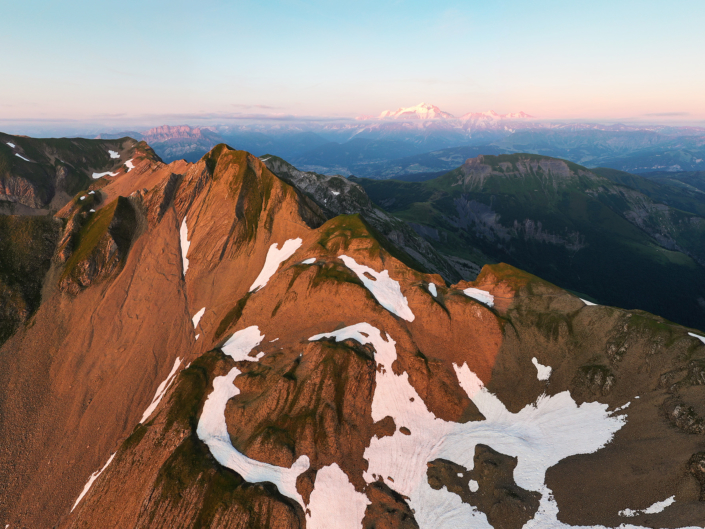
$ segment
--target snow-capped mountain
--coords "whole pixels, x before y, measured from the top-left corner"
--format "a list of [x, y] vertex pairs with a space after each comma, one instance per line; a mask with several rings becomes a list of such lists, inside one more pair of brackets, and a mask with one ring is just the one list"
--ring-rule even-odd
[[436, 106], [425, 103], [421, 103], [415, 106], [405, 108], [401, 107], [395, 111], [388, 110], [383, 112], [379, 115], [379, 119], [420, 119], [424, 120], [429, 119], [455, 119], [454, 116], [441, 110]]

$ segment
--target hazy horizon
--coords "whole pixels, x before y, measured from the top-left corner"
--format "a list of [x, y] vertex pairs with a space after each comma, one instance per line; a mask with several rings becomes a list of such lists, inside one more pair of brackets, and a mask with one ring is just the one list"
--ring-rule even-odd
[[371, 2], [332, 6], [324, 2], [153, 2], [146, 4], [129, 0], [117, 7], [82, 1], [67, 3], [31, 1], [4, 6], [0, 29], [0, 65], [6, 74], [0, 87], [0, 127], [27, 130], [44, 123], [45, 128], [152, 126], [166, 123], [196, 125], [227, 119], [349, 119], [427, 102], [455, 115], [492, 110], [502, 113], [523, 111], [544, 120], [659, 123], [705, 125], [705, 69], [701, 68], [705, 37], [698, 26], [705, 13], [705, 4], [689, 0], [677, 3], [624, 1], [614, 5], [607, 1], [565, 3], [547, 0], [527, 4], [518, 0], [494, 2], [411, 1]]

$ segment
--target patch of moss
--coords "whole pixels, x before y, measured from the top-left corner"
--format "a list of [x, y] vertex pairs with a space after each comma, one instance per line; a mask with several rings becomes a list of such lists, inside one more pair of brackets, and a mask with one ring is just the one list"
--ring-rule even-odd
[[215, 338], [219, 339], [228, 328], [238, 322], [249, 299], [253, 292], [247, 292], [223, 318], [217, 328], [215, 334]]

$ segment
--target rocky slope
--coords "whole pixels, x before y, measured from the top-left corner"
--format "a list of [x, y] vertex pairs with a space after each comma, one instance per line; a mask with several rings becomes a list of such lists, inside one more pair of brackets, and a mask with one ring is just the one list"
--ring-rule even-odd
[[[70, 203], [61, 215], [80, 227], [64, 230], [45, 281], [43, 301], [29, 325], [22, 326], [0, 349], [0, 524], [16, 527], [351, 527], [620, 527], [693, 527], [705, 520], [703, 409], [705, 346], [701, 331], [683, 328], [646, 313], [589, 304], [566, 291], [508, 265], [487, 265], [473, 283], [446, 284], [440, 276], [412, 269], [406, 255], [358, 214], [332, 217], [307, 194], [271, 172], [259, 158], [220, 145], [195, 164], [141, 160], [133, 171], [108, 180], [92, 197]], [[95, 199], [87, 213], [80, 203]]]
[[[125, 137], [113, 140], [89, 140], [77, 138], [39, 139], [0, 133], [0, 213], [37, 214], [60, 209], [79, 191], [86, 188], [96, 179], [130, 170], [127, 164], [140, 155], [140, 147], [136, 140]], [[142, 144], [142, 151], [149, 150], [146, 144]]]
[[603, 303], [658, 312], [671, 320], [698, 327], [705, 327], [705, 219], [697, 214], [670, 207], [633, 188], [618, 184], [585, 168], [564, 160], [528, 154], [480, 156], [469, 159], [459, 168], [435, 179], [417, 183], [355, 179], [377, 205], [408, 222], [440, 252], [482, 264], [503, 261], [527, 270], [564, 287], [584, 294]]

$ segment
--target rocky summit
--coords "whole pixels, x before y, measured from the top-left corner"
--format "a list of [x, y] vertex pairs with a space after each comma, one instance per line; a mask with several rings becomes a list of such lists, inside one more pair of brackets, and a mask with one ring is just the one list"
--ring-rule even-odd
[[[394, 225], [370, 206], [362, 213], [344, 211], [362, 188], [312, 177], [221, 144], [197, 161], [165, 164], [154, 155], [133, 156], [136, 141], [118, 145], [134, 157], [127, 169], [94, 165], [112, 173], [87, 180], [56, 214], [35, 225], [19, 216], [0, 222], [0, 316], [5, 317], [6, 299], [18, 300], [0, 348], [0, 526], [10, 528], [144, 528], [148, 527], [327, 528], [669, 528], [703, 527], [705, 509], [705, 334], [641, 311], [594, 304], [529, 273], [502, 263], [485, 265], [472, 283], [431, 272], [416, 257], [433, 264], [436, 254], [410, 235], [393, 238]], [[469, 167], [461, 185], [482, 183], [485, 174]], [[42, 207], [52, 200], [48, 194], [25, 200], [27, 207]], [[36, 156], [26, 140], [15, 154]]]

